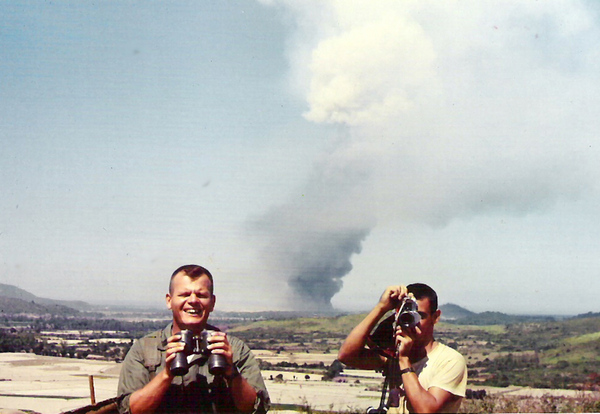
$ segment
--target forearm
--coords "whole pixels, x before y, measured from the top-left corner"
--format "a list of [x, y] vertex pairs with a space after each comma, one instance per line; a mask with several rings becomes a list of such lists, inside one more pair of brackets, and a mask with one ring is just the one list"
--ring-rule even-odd
[[237, 409], [241, 412], [245, 413], [249, 413], [253, 411], [255, 402], [257, 397], [257, 391], [249, 384], [247, 380], [240, 375], [238, 375], [228, 382], [229, 383], [231, 394]]
[[[422, 386], [415, 372], [408, 372], [401, 375], [404, 386], [404, 389], [406, 393], [406, 397], [412, 406], [414, 412], [423, 413], [436, 413], [441, 409], [442, 405], [438, 399]], [[407, 357], [401, 357], [399, 360], [400, 370], [406, 369], [412, 367], [411, 363]]]
[[129, 401], [130, 410], [131, 414], [152, 413], [157, 409], [165, 395], [171, 384], [172, 378], [163, 370], [145, 386], [131, 394]]
[[382, 360], [377, 354], [370, 352], [365, 347], [367, 339], [369, 335], [379, 320], [384, 316], [387, 311], [378, 303], [371, 311], [350, 333], [340, 348], [338, 355], [338, 359], [345, 364], [355, 367], [369, 369], [376, 368], [381, 365]]

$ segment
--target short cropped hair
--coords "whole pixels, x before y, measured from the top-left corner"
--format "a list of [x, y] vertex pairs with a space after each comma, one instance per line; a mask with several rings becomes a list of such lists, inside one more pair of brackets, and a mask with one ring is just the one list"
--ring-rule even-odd
[[175, 270], [171, 276], [169, 284], [169, 293], [172, 293], [172, 284], [174, 278], [177, 274], [182, 273], [192, 279], [196, 279], [202, 276], [207, 276], [211, 283], [211, 294], [214, 293], [214, 286], [213, 277], [211, 273], [205, 268], [201, 266], [192, 264], [182, 266]]
[[426, 298], [428, 298], [430, 303], [430, 309], [431, 313], [437, 311], [438, 307], [438, 297], [436, 292], [429, 286], [425, 284], [421, 283], [415, 283], [407, 286], [408, 292], [413, 294], [416, 299], [419, 300]]

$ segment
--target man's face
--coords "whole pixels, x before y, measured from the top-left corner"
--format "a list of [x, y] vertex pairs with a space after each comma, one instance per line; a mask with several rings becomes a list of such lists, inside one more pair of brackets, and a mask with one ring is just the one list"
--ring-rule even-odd
[[172, 310], [173, 318], [173, 333], [177, 333], [181, 330], [186, 329], [192, 330], [198, 333], [205, 328], [209, 315], [213, 311], [216, 299], [212, 292], [212, 284], [208, 276], [203, 275], [198, 278], [193, 279], [183, 273], [179, 273], [173, 279], [171, 285], [171, 292], [168, 293], [166, 299], [168, 309]]
[[416, 339], [419, 344], [423, 345], [427, 344], [431, 340], [433, 340], [434, 325], [436, 324], [439, 319], [440, 313], [439, 309], [432, 313], [431, 311], [429, 298], [424, 298], [416, 301], [418, 306], [418, 311], [421, 317], [421, 321], [419, 322], [418, 327], [420, 331]]

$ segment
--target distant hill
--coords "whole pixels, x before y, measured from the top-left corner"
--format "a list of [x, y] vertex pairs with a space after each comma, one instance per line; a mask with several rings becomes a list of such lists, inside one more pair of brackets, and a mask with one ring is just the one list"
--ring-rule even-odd
[[1, 284], [0, 282], [0, 298], [4, 297], [8, 298], [21, 300], [27, 302], [34, 302], [37, 304], [49, 306], [50, 308], [55, 307], [66, 307], [81, 311], [88, 311], [95, 310], [93, 306], [83, 301], [68, 301], [48, 299], [39, 297], [13, 285]]
[[[350, 314], [350, 315], [303, 317], [299, 317], [295, 318], [291, 317], [259, 320], [252, 322], [239, 325], [229, 330], [238, 334], [245, 332], [249, 333], [252, 337], [256, 336], [266, 338], [278, 336], [303, 335], [307, 338], [311, 338], [318, 333], [338, 335], [343, 338], [367, 315], [365, 314]], [[262, 335], [263, 332], [269, 332], [266, 336]]]
[[320, 317], [336, 317], [348, 314], [348, 312], [336, 311], [328, 311], [324, 312], [312, 311], [250, 311], [246, 312], [242, 311], [224, 311], [216, 310], [211, 314], [211, 318], [216, 319], [232, 319], [255, 320], [284, 320], [301, 318]]
[[600, 317], [600, 312], [591, 313], [593, 312], [589, 312], [585, 314], [580, 314], [575, 316], [574, 318], [580, 318], [578, 319], [585, 318], [596, 318]]
[[[114, 316], [115, 312], [124, 311], [132, 313], [145, 313], [150, 312], [164, 314], [165, 319], [170, 317], [170, 313], [165, 309], [138, 308], [129, 304], [117, 305], [94, 305], [81, 301], [71, 301], [57, 300], [39, 297], [16, 286], [0, 283], [0, 312], [7, 314], [21, 313], [67, 315], [75, 315], [79, 312], [87, 313], [88, 318], [93, 313], [97, 314], [109, 312]], [[535, 316], [529, 315], [512, 315], [499, 312], [488, 312], [476, 313], [453, 303], [448, 303], [440, 306], [443, 322], [462, 325], [508, 325], [525, 322], [540, 322], [567, 319], [572, 317]], [[238, 311], [234, 312], [217, 310], [211, 316], [212, 320], [220, 320], [228, 323], [255, 320], [276, 321], [293, 320], [297, 318], [322, 318], [331, 317], [338, 318], [347, 316], [352, 320], [365, 315], [336, 311], [318, 313], [311, 311], [264, 311], [250, 312]], [[588, 313], [576, 316], [576, 318], [583, 318], [598, 317], [600, 313]]]
[[7, 315], [24, 314], [40, 316], [43, 315], [76, 316], [80, 314], [78, 310], [65, 306], [57, 304], [50, 304], [46, 305], [32, 301], [28, 301], [20, 299], [7, 297], [8, 296], [0, 296], [0, 315]]
[[477, 314], [464, 308], [455, 304], [450, 303], [439, 306], [442, 312], [441, 319], [445, 321], [453, 320], [457, 320], [469, 317], [476, 315]]
[[540, 322], [555, 321], [556, 317], [550, 316], [522, 315], [515, 315], [498, 312], [483, 312], [479, 313], [473, 312], [454, 304], [446, 304], [439, 307], [442, 311], [442, 321], [462, 325], [508, 325], [526, 322]]
[[[526, 322], [544, 322], [558, 320], [553, 316], [515, 315], [498, 312], [484, 312], [478, 313], [474, 312], [455, 304], [450, 303], [439, 306], [442, 313], [441, 320], [446, 323], [461, 325], [509, 325]], [[332, 317], [335, 320], [343, 320], [345, 318], [357, 323], [367, 314], [362, 313], [356, 314], [348, 314], [341, 312], [337, 315], [323, 314], [316, 314], [312, 312], [290, 311], [292, 312], [280, 311], [248, 312], [221, 312], [215, 311], [212, 316], [213, 320], [233, 320], [237, 319], [242, 320], [266, 321], [270, 322], [295, 320], [299, 318], [327, 320]], [[594, 316], [594, 314], [585, 314], [580, 317], [587, 317]]]
[[556, 317], [550, 316], [524, 315], [511, 315], [499, 312], [484, 312], [480, 313], [474, 313], [471, 315], [458, 319], [452, 320], [446, 322], [464, 325], [508, 325], [527, 322], [546, 322], [555, 321]]

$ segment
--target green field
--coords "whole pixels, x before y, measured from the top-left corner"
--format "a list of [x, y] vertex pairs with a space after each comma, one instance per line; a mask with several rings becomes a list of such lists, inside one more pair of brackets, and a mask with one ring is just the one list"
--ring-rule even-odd
[[[511, 385], [528, 386], [542, 388], [556, 388], [586, 390], [598, 389], [600, 385], [600, 317], [567, 319], [558, 321], [546, 321], [488, 325], [473, 325], [444, 322], [436, 326], [438, 340], [460, 351], [468, 361], [470, 384], [505, 387]], [[284, 320], [258, 321], [231, 328], [230, 332], [245, 340], [255, 349], [269, 349], [277, 351], [326, 352], [336, 353], [347, 334], [366, 315], [359, 314], [334, 317], [295, 318]]]

